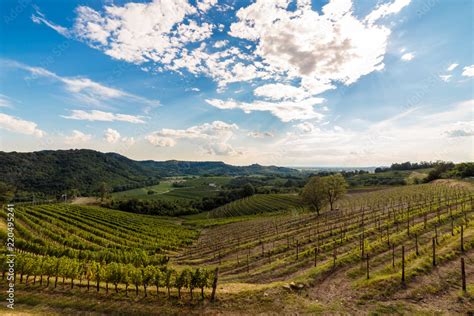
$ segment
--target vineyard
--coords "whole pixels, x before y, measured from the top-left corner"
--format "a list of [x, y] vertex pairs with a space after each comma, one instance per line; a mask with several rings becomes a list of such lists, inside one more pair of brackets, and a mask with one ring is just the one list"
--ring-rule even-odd
[[[316, 300], [326, 308], [335, 300], [348, 301], [346, 295], [359, 300], [360, 307], [353, 307], [355, 312], [363, 310], [363, 302], [395, 300], [401, 297], [429, 297], [430, 293], [454, 295], [452, 308], [463, 313], [472, 307], [474, 227], [473, 220], [474, 192], [471, 186], [448, 183], [438, 183], [400, 187], [367, 193], [349, 195], [338, 201], [334, 211], [324, 211], [319, 216], [303, 209], [297, 196], [283, 195], [258, 195], [234, 202], [213, 211], [209, 222], [228, 217], [261, 213], [265, 214], [202, 228], [188, 224], [187, 219], [138, 215], [94, 207], [61, 204], [16, 207], [17, 283], [29, 288], [44, 289], [66, 288], [72, 291], [100, 292], [109, 295], [129, 296], [129, 285], [134, 296], [170, 297], [174, 299], [198, 302], [205, 297], [214, 297], [219, 278], [218, 298], [235, 308], [243, 294], [250, 303], [255, 295], [298, 295], [299, 304], [307, 311], [318, 307]], [[460, 263], [462, 257], [467, 285], [463, 289]], [[4, 278], [9, 269], [5, 263], [2, 268]], [[150, 287], [157, 288], [153, 295], [146, 289]], [[1, 229], [1, 239], [6, 239], [6, 232]], [[193, 289], [199, 290], [201, 295], [193, 295]], [[286, 209], [292, 211], [271, 213]], [[109, 293], [109, 286], [115, 289]]]
[[209, 212], [209, 218], [218, 218], [239, 216], [246, 215], [252, 215], [262, 213], [267, 213], [302, 208], [302, 203], [300, 199], [297, 195], [283, 194], [263, 194], [259, 195], [255, 195], [248, 197], [229, 203]]

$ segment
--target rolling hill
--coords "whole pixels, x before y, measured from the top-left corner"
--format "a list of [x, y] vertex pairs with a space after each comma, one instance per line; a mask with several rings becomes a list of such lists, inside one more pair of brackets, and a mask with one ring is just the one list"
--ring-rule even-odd
[[103, 153], [92, 150], [80, 149], [82, 150], [73, 150], [41, 151], [28, 153], [8, 152], [0, 152], [0, 181], [15, 187], [20, 191], [43, 194], [49, 196], [57, 195], [72, 190], [84, 195], [90, 195], [97, 192], [102, 182], [115, 191], [130, 189], [150, 185], [157, 184], [162, 177], [188, 175], [219, 175], [236, 176], [256, 174], [260, 175], [275, 174], [290, 174], [299, 172], [289, 168], [270, 166], [263, 166], [256, 164], [248, 166], [234, 166], [219, 162], [167, 161], [135, 161], [116, 153]]

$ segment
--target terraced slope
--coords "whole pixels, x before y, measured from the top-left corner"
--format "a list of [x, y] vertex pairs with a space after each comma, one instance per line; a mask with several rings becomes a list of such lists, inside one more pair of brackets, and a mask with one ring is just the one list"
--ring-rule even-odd
[[229, 203], [209, 212], [209, 218], [220, 218], [240, 216], [283, 211], [291, 209], [301, 208], [303, 207], [301, 199], [297, 195], [291, 194], [259, 194], [248, 197]]

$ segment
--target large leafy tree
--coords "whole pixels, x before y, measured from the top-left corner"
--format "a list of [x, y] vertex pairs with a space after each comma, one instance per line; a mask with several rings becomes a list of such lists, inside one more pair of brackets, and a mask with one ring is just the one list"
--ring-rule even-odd
[[336, 175], [331, 175], [323, 178], [323, 182], [325, 190], [327, 195], [327, 199], [330, 205], [331, 211], [333, 210], [334, 204], [338, 199], [346, 194], [348, 185], [344, 178], [341, 174], [334, 174]]
[[304, 187], [301, 194], [303, 200], [319, 215], [320, 211], [329, 203], [331, 211], [334, 209], [334, 203], [346, 193], [348, 185], [344, 178], [341, 174], [336, 174], [322, 177], [318, 176], [312, 177]]
[[311, 177], [307, 184], [304, 187], [302, 191], [301, 196], [304, 202], [309, 205], [311, 209], [319, 215], [321, 210], [328, 202], [327, 193], [325, 189], [325, 183], [323, 177], [317, 176], [313, 176], [315, 177]]

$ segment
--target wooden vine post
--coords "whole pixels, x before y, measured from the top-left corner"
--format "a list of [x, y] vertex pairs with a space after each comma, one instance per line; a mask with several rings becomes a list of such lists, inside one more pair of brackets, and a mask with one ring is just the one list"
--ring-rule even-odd
[[463, 225], [461, 225], [461, 229], [460, 244], [461, 252], [465, 253], [464, 252], [464, 232]]
[[464, 259], [465, 258], [461, 257], [461, 271], [462, 285], [462, 289], [465, 294], [467, 291], [466, 281], [465, 264]]
[[298, 261], [299, 257], [299, 242], [297, 239], [296, 244], [296, 258]]
[[415, 250], [416, 256], [419, 256], [419, 252], [418, 241], [418, 234], [415, 234]]
[[405, 248], [403, 244], [402, 247], [402, 272], [401, 281], [403, 286], [405, 286], [406, 285], [405, 280]]
[[436, 266], [436, 239], [434, 236], [432, 239], [432, 262], [433, 266]]
[[368, 280], [370, 276], [369, 273], [369, 254], [366, 254], [366, 276]]
[[314, 253], [314, 267], [316, 267], [317, 263], [318, 248], [316, 247], [315, 246]]
[[395, 265], [395, 246], [396, 245], [392, 244], [392, 266], [394, 269]]
[[211, 301], [214, 301], [216, 296], [216, 292], [218, 280], [219, 268], [218, 266], [215, 270], [214, 278], [212, 286]]

